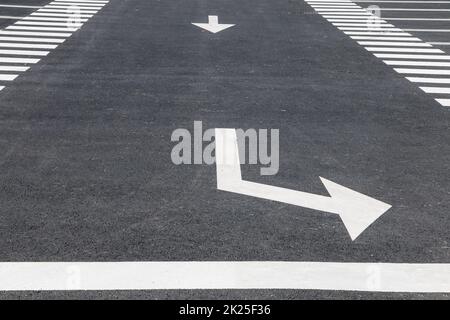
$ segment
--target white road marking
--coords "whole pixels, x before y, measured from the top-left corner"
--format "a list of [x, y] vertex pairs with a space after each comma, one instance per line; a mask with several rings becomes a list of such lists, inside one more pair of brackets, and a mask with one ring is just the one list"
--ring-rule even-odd
[[346, 4], [344, 5], [311, 5], [311, 7], [319, 9], [330, 8], [330, 9], [335, 8], [349, 8], [349, 9], [353, 8], [357, 8], [359, 7], [353, 4]]
[[231, 289], [285, 289], [308, 290], [329, 290], [371, 292], [445, 293], [450, 292], [450, 264], [440, 263], [419, 264], [397, 263], [361, 263], [337, 262], [238, 261], [165, 262], [0, 262], [0, 273], [2, 277], [0, 284], [0, 291], [57, 291], [80, 290], [166, 290]]
[[[45, 17], [41, 17], [29, 16], [24, 18], [20, 20], [25, 21], [53, 21], [66, 22], [71, 21], [71, 18], [63, 18]], [[89, 19], [81, 19], [77, 18], [77, 21], [81, 22], [85, 22]]]
[[[46, 49], [51, 50], [56, 49], [58, 44], [62, 43], [82, 26], [92, 15], [87, 13], [95, 13], [103, 7], [108, 1], [71, 0], [70, 2], [63, 0], [56, 0], [25, 17], [21, 17], [20, 20], [0, 31], [0, 48], [37, 49]], [[33, 64], [39, 62], [41, 59], [23, 58], [15, 58], [14, 55], [33, 56], [46, 56], [51, 51], [31, 50], [22, 50], [0, 49], [0, 59], [0, 63]], [[23, 72], [29, 70], [28, 66], [0, 66], [0, 71], [19, 71]], [[12, 81], [19, 75], [7, 74], [0, 74], [0, 81]], [[76, 11], [73, 10], [73, 5], [77, 6]], [[77, 20], [73, 22], [75, 12]], [[6, 58], [1, 55], [8, 55]]]
[[344, 31], [345, 34], [350, 35], [362, 35], [381, 36], [403, 36], [408, 37], [406, 36], [411, 36], [411, 34], [403, 32], [370, 32], [352, 31]]
[[35, 36], [54, 37], [69, 37], [73, 34], [69, 33], [61, 33], [41, 32], [37, 32], [17, 31], [8, 31], [0, 30], [0, 36], [3, 35], [16, 35], [31, 36]]
[[413, 43], [415, 42], [399, 42], [373, 41], [358, 41], [357, 43], [364, 46], [368, 45], [375, 46], [379, 45], [382, 46], [398, 46], [417, 47], [432, 47], [430, 44], [421, 42]]
[[367, 10], [359, 8], [357, 9], [346, 8], [340, 9], [332, 8], [328, 9], [324, 9], [318, 8], [319, 9], [315, 9], [315, 11], [320, 12], [325, 12], [323, 13], [330, 12], [355, 12], [362, 13], [367, 12]]
[[419, 74], [438, 75], [450, 75], [450, 70], [438, 69], [419, 69], [401, 68], [394, 68], [395, 71], [399, 73], [406, 74]]
[[418, 4], [450, 4], [450, 1], [408, 1], [382, 0], [373, 0], [375, 1], [369, 0], [361, 0], [359, 1], [355, 1], [353, 2], [360, 3], [399, 3]]
[[[38, 16], [53, 17], [59, 17], [68, 18], [73, 17], [73, 14], [63, 14], [47, 13], [43, 13], [35, 12], [30, 15], [32, 17]], [[77, 14], [77, 18], [89, 18], [93, 17], [93, 15], [81, 14]]]
[[402, 32], [404, 31], [398, 28], [389, 28], [371, 27], [336, 27], [340, 30], [347, 31], [359, 31], [372, 32], [381, 32], [386, 31], [393, 32], [395, 31]]
[[1, 57], [0, 55], [0, 63], [15, 63], [32, 64], [36, 63], [40, 61], [40, 59], [24, 58], [19, 58]]
[[106, 4], [96, 3], [77, 2], [65, 2], [56, 1], [52, 2], [51, 6], [60, 6], [71, 7], [75, 5], [77, 6], [81, 4], [82, 6], [87, 7], [94, 7], [101, 8]]
[[439, 49], [424, 49], [404, 48], [400, 48], [380, 47], [365, 47], [366, 50], [376, 52], [396, 52], [415, 53], [443, 53], [443, 51]]
[[417, 83], [425, 83], [450, 84], [450, 78], [437, 78], [419, 77], [406, 77], [409, 81]]
[[420, 87], [424, 92], [429, 93], [447, 94], [450, 94], [450, 88], [440, 87]]
[[413, 32], [450, 32], [450, 29], [404, 29], [404, 31]]
[[8, 66], [0, 65], [0, 71], [8, 71], [23, 72], [28, 70], [30, 68], [28, 67], [12, 66]]
[[221, 190], [269, 200], [276, 201], [320, 211], [337, 214], [341, 219], [345, 226], [352, 240], [355, 240], [359, 235], [382, 215], [391, 208], [391, 205], [385, 203], [349, 189], [321, 177], [320, 178], [331, 197], [319, 195], [242, 180], [240, 165], [237, 137], [235, 129], [215, 129], [217, 188]]
[[443, 19], [439, 18], [386, 18], [385, 16], [384, 20], [399, 21], [450, 21], [450, 19], [442, 18]]
[[3, 81], [12, 81], [16, 78], [17, 78], [18, 75], [12, 74], [0, 74], [0, 80]]
[[41, 6], [37, 6], [21, 5], [12, 5], [0, 4], [0, 7], [11, 8], [16, 8], [33, 9], [38, 9], [43, 7]]
[[[73, 6], [69, 5], [61, 6], [63, 5], [48, 5], [44, 7], [46, 8], [44, 9], [72, 9], [73, 11]], [[79, 3], [76, 8], [76, 10], [81, 10], [85, 9], [86, 10], [97, 11], [101, 9], [101, 7], [89, 7], [81, 6]]]
[[[38, 9], [37, 12], [44, 13], [49, 13], [47, 12], [54, 13], [62, 13], [67, 14], [68, 10], [66, 9], [48, 9], [42, 8], [44, 9]], [[98, 10], [84, 10], [80, 9], [79, 12], [83, 14], [96, 14]]]
[[333, 16], [351, 16], [366, 17], [370, 17], [371, 15], [370, 13], [366, 12], [332, 12], [328, 12], [324, 13], [324, 15]]
[[208, 17], [208, 23], [191, 23], [194, 25], [201, 28], [206, 30], [212, 33], [217, 33], [232, 27], [236, 25], [234, 24], [219, 24], [218, 17], [218, 16], [211, 15], [209, 16]]
[[[48, 22], [28, 21], [18, 21], [14, 24], [19, 25], [25, 25], [44, 26], [54, 26], [59, 27], [57, 26], [66, 27], [66, 29], [69, 22], [69, 20], [65, 21], [67, 22]], [[71, 27], [80, 27], [84, 24], [80, 23], [74, 23], [70, 22]]]
[[106, 4], [110, 1], [108, 0], [101, 1], [99, 0], [84, 0], [80, 1], [68, 0], [55, 0], [55, 2], [70, 2], [75, 3], [79, 2], [94, 3], [102, 3]]
[[377, 40], [384, 41], [382, 40], [401, 41], [422, 41], [422, 40], [418, 38], [408, 37], [392, 37], [374, 36], [351, 36], [349, 37], [355, 40]]
[[409, 66], [418, 66], [439, 67], [450, 67], [450, 62], [438, 62], [422, 61], [418, 61], [398, 60], [382, 60], [388, 65]]
[[6, 27], [6, 30], [21, 30], [40, 31], [57, 31], [70, 32], [74, 32], [78, 30], [78, 28], [71, 28], [67, 27], [63, 28], [51, 27], [37, 27], [21, 26], [14, 25]]
[[11, 20], [16, 20], [21, 19], [24, 17], [12, 16], [0, 16], [0, 19]]
[[424, 12], [450, 12], [450, 9], [431, 9], [413, 8], [379, 8], [379, 10], [384, 11], [407, 11]]
[[405, 54], [374, 54], [376, 57], [381, 58], [386, 58], [393, 59], [391, 58], [404, 59], [412, 59], [431, 60], [450, 60], [450, 56], [448, 55], [425, 55]]
[[448, 107], [450, 107], [450, 99], [434, 99], [442, 105]]
[[[341, 22], [358, 23], [365, 23], [366, 26], [368, 22], [368, 19], [348, 19], [334, 18], [336, 19], [326, 19], [330, 22]], [[372, 22], [377, 23], [385, 23], [385, 21], [383, 20], [372, 20]]]
[[[391, 60], [382, 60], [386, 65], [395, 66], [435, 67], [440, 68], [450, 67], [450, 63], [438, 60], [449, 61], [450, 57], [443, 51], [432, 46], [437, 44], [424, 42], [420, 38], [414, 37], [408, 32], [450, 32], [450, 29], [400, 29], [371, 13], [367, 10], [367, 17], [360, 13], [351, 12], [362, 8], [351, 4], [355, 3], [351, 1], [311, 0], [304, 0], [309, 4], [323, 17], [358, 43], [378, 58]], [[394, 68], [395, 71], [401, 74], [449, 75], [450, 70], [442, 69]], [[419, 12], [450, 11], [450, 9], [428, 9], [406, 8], [381, 8], [382, 11], [415, 11]], [[449, 94], [450, 86], [430, 89], [426, 86], [424, 91], [430, 94]], [[386, 20], [411, 20], [419, 19], [426, 22], [429, 18], [386, 18]], [[448, 106], [448, 99], [433, 99], [444, 106]], [[327, 7], [329, 3], [333, 7], [345, 4], [346, 8], [335, 8]], [[431, 80], [437, 83], [447, 84], [446, 79], [441, 80]], [[442, 45], [450, 45], [450, 43], [442, 42]], [[347, 9], [348, 5], [352, 5], [352, 9]], [[423, 78], [427, 80], [436, 78]], [[371, 41], [359, 41], [361, 40], [373, 40]]]
[[446, 46], [450, 45], [450, 42], [428, 42], [429, 44], [436, 45]]
[[[325, 13], [321, 16], [328, 18], [338, 18], [357, 19], [366, 19], [366, 20], [372, 16], [368, 13], [355, 14], [353, 13], [349, 14], [343, 13], [337, 13], [333, 14], [327, 13]], [[381, 19], [378, 17], [372, 17], [373, 20], [377, 21]]]
[[16, 37], [0, 36], [0, 41], [16, 41], [35, 42], [39, 42], [58, 43], [62, 43], [66, 40], [64, 39], [47, 38], [35, 37], [30, 38], [28, 37]]
[[45, 56], [50, 52], [48, 51], [27, 50], [8, 50], [0, 49], [0, 54], [5, 55], [20, 55], [39, 56]]
[[43, 44], [21, 43], [12, 43], [0, 42], [0, 47], [20, 48], [24, 48], [43, 49], [54, 49], [58, 46], [57, 45]]
[[376, 22], [377, 26], [378, 27], [368, 27], [368, 22], [362, 23], [353, 22], [349, 23], [333, 22], [332, 25], [339, 26], [350, 26], [361, 27], [359, 26], [365, 27], [369, 30], [373, 29], [374, 28], [383, 28], [383, 29], [387, 27], [395, 27], [391, 24], [389, 24], [381, 22]]

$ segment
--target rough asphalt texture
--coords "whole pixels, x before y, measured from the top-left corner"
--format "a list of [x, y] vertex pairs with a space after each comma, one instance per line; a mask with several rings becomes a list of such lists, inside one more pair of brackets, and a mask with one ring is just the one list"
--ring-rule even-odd
[[[175, 1], [112, 0], [109, 4], [68, 40], [0, 92], [0, 261], [190, 261], [255, 260], [362, 262], [449, 263], [450, 161], [450, 112], [318, 15], [301, 0], [191, 0]], [[280, 128], [280, 170], [277, 176], [261, 177], [257, 166], [243, 166], [244, 179], [318, 194], [327, 195], [319, 175], [394, 206], [352, 243], [338, 216], [216, 190], [215, 167], [204, 165], [175, 166], [170, 159], [172, 131], [178, 128], [193, 129], [193, 120], [202, 120], [205, 128]], [[286, 290], [212, 291], [58, 292], [1, 293], [0, 298], [234, 298], [240, 299], [409, 298], [450, 298], [443, 294], [396, 294]], [[214, 35], [193, 26], [190, 22], [206, 22], [207, 14], [217, 14], [222, 23], [236, 23], [235, 27]], [[8, 15], [25, 14], [8, 9]]]

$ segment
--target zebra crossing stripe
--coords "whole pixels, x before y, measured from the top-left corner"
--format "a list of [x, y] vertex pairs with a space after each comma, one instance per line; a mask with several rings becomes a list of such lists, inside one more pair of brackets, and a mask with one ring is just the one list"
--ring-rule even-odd
[[[4, 82], [9, 82], [13, 81], [23, 72], [29, 71], [29, 66], [22, 66], [38, 63], [40, 59], [30, 58], [36, 56], [45, 56], [55, 49], [75, 32], [81, 28], [85, 22], [106, 5], [110, 1], [82, 0], [55, 0], [44, 6], [27, 16], [22, 18], [11, 25], [0, 31], [0, 72], [0, 91], [5, 88]], [[36, 50], [34, 49], [45, 49], [49, 51]], [[6, 72], [15, 72], [10, 74]]]
[[[426, 32], [450, 32], [446, 29], [402, 29], [395, 26], [389, 22], [371, 13], [352, 1], [332, 0], [305, 0], [314, 10], [329, 22], [389, 66], [393, 66], [393, 70], [402, 75], [407, 75], [406, 79], [413, 83], [426, 83], [430, 85], [437, 84], [441, 86], [418, 86], [421, 90], [430, 95], [440, 104], [446, 107], [450, 106], [450, 78], [425, 77], [427, 75], [436, 75], [441, 76], [450, 75], [450, 61], [450, 56], [438, 48], [434, 48], [433, 43], [428, 43], [412, 35], [407, 31]], [[381, 8], [386, 11], [437, 11], [433, 9]], [[426, 75], [423, 77], [412, 77], [408, 75]], [[450, 11], [445, 8], [438, 11]]]

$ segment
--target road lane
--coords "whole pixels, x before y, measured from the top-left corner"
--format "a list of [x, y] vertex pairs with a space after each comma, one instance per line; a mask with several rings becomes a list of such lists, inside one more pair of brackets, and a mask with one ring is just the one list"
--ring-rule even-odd
[[[145, 2], [135, 1], [113, 1], [72, 37], [2, 91], [2, 155], [1, 261], [283, 261], [448, 263], [449, 158], [449, 112], [417, 87], [318, 15], [304, 2], [274, 1], [185, 1]], [[202, 120], [207, 128], [280, 128], [280, 170], [277, 176], [261, 177], [256, 166], [243, 166], [243, 176], [247, 180], [328, 196], [318, 176], [332, 180], [393, 205], [392, 209], [352, 243], [337, 217], [297, 207], [221, 192], [216, 189], [215, 166], [196, 165], [176, 166], [170, 162], [171, 132], [178, 128], [192, 128], [194, 120]], [[218, 15], [221, 22], [237, 26], [216, 34], [201, 30], [190, 23], [206, 21], [208, 15]], [[333, 297], [336, 293], [270, 292], [261, 291], [251, 296]], [[144, 293], [137, 291], [136, 296], [157, 296], [161, 293]], [[212, 297], [227, 295], [222, 292], [204, 293]], [[111, 297], [118, 293], [98, 293], [98, 297]], [[371, 294], [354, 294], [354, 297], [367, 297]], [[167, 292], [170, 297], [184, 294]]]

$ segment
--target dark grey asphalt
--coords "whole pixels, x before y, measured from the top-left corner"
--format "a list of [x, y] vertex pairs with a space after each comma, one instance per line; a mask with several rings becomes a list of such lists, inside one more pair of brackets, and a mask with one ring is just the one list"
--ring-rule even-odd
[[[302, 1], [284, 0], [192, 0], [176, 1], [112, 0], [106, 7], [61, 46], [0, 92], [0, 205], [0, 261], [187, 261], [256, 260], [363, 262], [449, 263], [450, 191], [450, 112], [318, 15]], [[394, 206], [353, 243], [337, 216], [273, 202], [217, 191], [214, 165], [176, 166], [170, 160], [172, 130], [179, 128], [192, 129], [194, 120], [202, 120], [206, 128], [280, 128], [280, 172], [274, 177], [259, 177], [259, 167], [243, 166], [244, 179], [313, 193], [327, 195], [319, 175]], [[247, 291], [137, 292], [46, 293], [2, 293], [1, 298], [268, 298], [279, 299], [329, 298], [450, 298], [446, 295], [381, 294], [316, 291]], [[190, 22], [206, 22], [207, 14], [218, 14], [222, 23], [236, 23], [235, 27], [214, 35], [192, 26]], [[416, 34], [426, 41], [445, 41], [432, 34]]]

